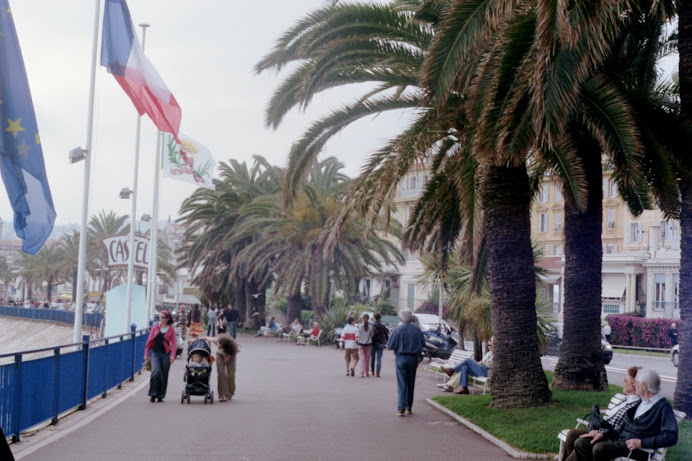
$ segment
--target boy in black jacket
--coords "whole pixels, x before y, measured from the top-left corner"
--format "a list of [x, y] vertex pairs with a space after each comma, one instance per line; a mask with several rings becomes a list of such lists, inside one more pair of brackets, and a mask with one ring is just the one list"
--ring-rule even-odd
[[373, 326], [374, 330], [372, 341], [372, 352], [370, 362], [370, 370], [376, 377], [380, 377], [381, 364], [383, 351], [389, 339], [389, 332], [386, 326], [381, 321], [381, 314], [377, 312], [373, 314], [374, 322]]

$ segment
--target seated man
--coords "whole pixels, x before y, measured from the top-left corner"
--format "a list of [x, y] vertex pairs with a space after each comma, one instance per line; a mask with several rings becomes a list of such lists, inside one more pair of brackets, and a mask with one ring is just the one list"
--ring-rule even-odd
[[657, 372], [649, 369], [640, 369], [635, 379], [635, 387], [637, 395], [641, 398], [641, 402], [627, 411], [624, 420], [621, 425], [604, 432], [594, 430], [582, 435], [575, 443], [574, 451], [567, 460], [590, 461], [606, 461], [617, 457], [629, 455], [631, 459], [640, 460], [648, 460], [648, 454], [638, 449], [643, 448], [654, 449], [676, 445], [678, 437], [678, 425], [672, 408], [669, 402], [659, 394], [660, 386], [660, 377]]
[[489, 370], [492, 366], [493, 356], [493, 348], [492, 344], [493, 338], [488, 341], [488, 351], [484, 356], [480, 363], [476, 362], [470, 358], [464, 360], [452, 368], [441, 367], [442, 371], [451, 377], [454, 373], [458, 373], [458, 377], [456, 376], [443, 385], [437, 385], [447, 391], [452, 391], [457, 385], [461, 385], [462, 388], [456, 391], [455, 394], [469, 394], [468, 385], [468, 375], [483, 377], [489, 376]]
[[572, 429], [566, 434], [565, 448], [563, 460], [574, 459], [570, 457], [574, 450], [574, 444], [579, 437], [593, 430], [601, 432], [606, 432], [614, 427], [621, 425], [626, 415], [627, 410], [639, 404], [641, 398], [636, 394], [635, 385], [635, 379], [638, 371], [642, 367], [633, 366], [628, 369], [623, 382], [623, 391], [628, 397], [613, 408], [606, 410], [601, 427], [588, 427], [584, 429]]
[[274, 316], [271, 316], [267, 322], [267, 326], [261, 326], [259, 330], [256, 334], [255, 336], [270, 336], [272, 332], [276, 332], [278, 328]]

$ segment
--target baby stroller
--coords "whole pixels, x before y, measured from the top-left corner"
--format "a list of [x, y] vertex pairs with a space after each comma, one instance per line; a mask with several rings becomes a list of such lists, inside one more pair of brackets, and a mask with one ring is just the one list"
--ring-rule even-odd
[[[210, 345], [205, 341], [200, 339], [191, 343], [188, 349], [187, 363], [185, 369], [184, 380], [186, 384], [181, 397], [181, 405], [186, 401], [190, 404], [190, 395], [204, 396], [204, 404], [208, 403], [213, 404], [214, 394], [210, 389], [209, 382], [210, 380], [212, 359]], [[206, 361], [206, 365], [202, 366], [192, 366], [190, 361], [193, 353], [200, 353]]]

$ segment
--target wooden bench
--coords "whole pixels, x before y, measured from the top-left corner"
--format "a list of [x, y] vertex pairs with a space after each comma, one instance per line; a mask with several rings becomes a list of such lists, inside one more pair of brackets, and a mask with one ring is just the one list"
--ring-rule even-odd
[[[649, 449], [643, 448], [640, 450], [647, 452], [649, 461], [663, 461], [667, 452], [667, 448]], [[564, 429], [557, 435], [560, 442], [558, 460], [563, 459], [564, 450], [564, 446], [569, 429]], [[626, 395], [618, 393], [614, 395], [608, 405], [608, 409], [611, 409], [626, 399]], [[686, 417], [686, 413], [675, 410], [674, 411], [677, 423], [678, 423]], [[577, 417], [577, 423], [575, 428], [585, 427], [588, 425], [588, 421]], [[620, 457], [613, 460], [614, 461], [628, 461], [629, 457]]]
[[427, 368], [428, 373], [431, 373], [442, 378], [443, 380], [448, 376], [442, 371], [442, 367], [448, 368], [452, 368], [465, 359], [473, 356], [473, 352], [459, 349], [455, 349], [452, 353], [449, 359], [446, 360], [434, 359], [434, 362], [430, 364]]

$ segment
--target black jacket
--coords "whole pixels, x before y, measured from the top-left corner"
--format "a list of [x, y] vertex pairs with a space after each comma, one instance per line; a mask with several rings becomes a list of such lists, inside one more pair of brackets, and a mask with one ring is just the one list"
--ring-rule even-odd
[[233, 308], [231, 309], [230, 309], [225, 312], [225, 316], [228, 322], [228, 323], [235, 322], [239, 322], [240, 318], [238, 310], [234, 308]]
[[625, 441], [631, 439], [641, 439], [643, 448], [649, 448], [654, 449], [673, 446], [677, 443], [678, 437], [678, 425], [671, 405], [664, 397], [654, 404], [652, 408], [638, 418], [633, 419], [639, 404], [627, 411], [627, 415], [621, 428], [617, 434], [618, 441]]

